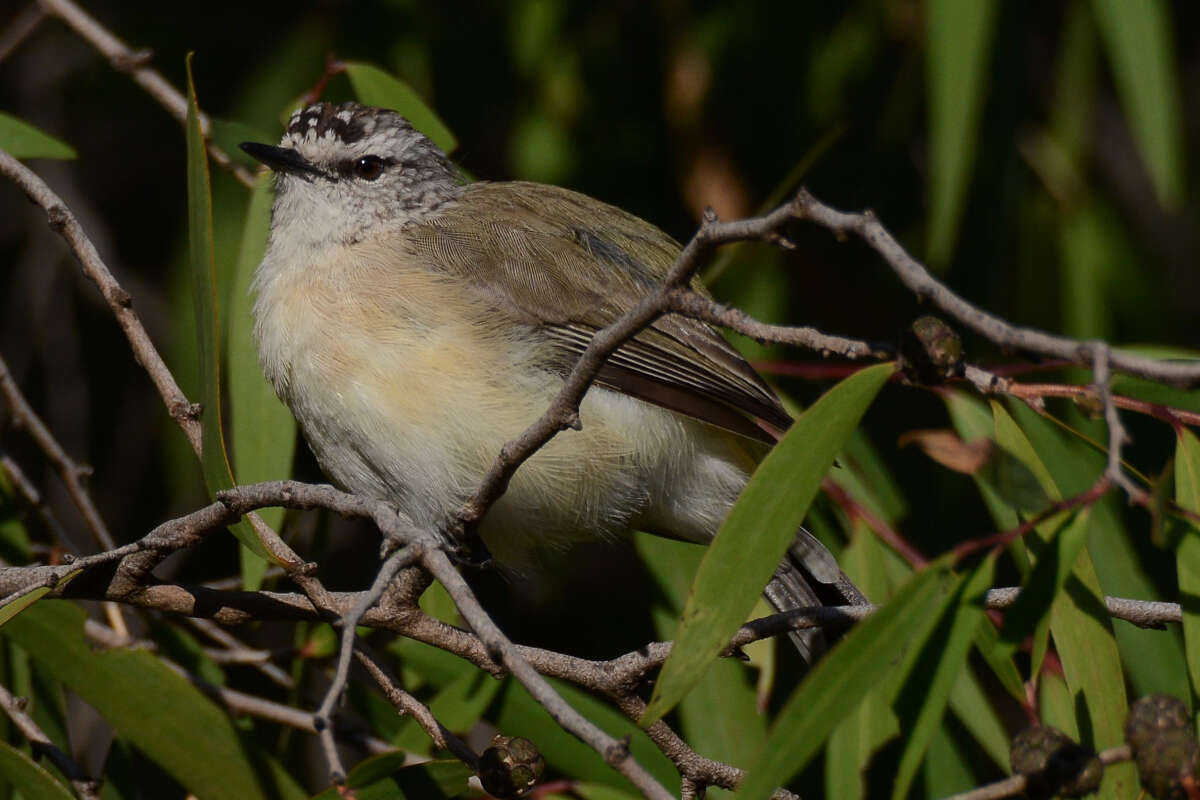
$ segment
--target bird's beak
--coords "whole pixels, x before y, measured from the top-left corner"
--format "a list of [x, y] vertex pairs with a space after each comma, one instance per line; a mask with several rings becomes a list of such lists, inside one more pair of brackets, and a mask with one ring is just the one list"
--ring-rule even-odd
[[323, 175], [323, 171], [301, 156], [296, 150], [252, 142], [242, 142], [239, 147], [244, 151], [276, 172], [281, 173]]

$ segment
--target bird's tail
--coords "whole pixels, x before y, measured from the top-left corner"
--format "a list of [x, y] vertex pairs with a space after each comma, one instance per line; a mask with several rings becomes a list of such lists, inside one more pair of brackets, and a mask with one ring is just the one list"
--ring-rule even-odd
[[[855, 605], [867, 603], [867, 599], [842, 571], [831, 553], [808, 531], [801, 528], [783, 561], [764, 589], [764, 597], [775, 610], [781, 612], [797, 608], [836, 605]], [[790, 637], [806, 662], [811, 664], [823, 653], [826, 646], [826, 636], [819, 627], [789, 632]]]

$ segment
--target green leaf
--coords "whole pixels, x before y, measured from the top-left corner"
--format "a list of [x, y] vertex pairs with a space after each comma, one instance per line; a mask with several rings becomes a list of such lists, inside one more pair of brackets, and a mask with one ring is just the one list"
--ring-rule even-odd
[[[460, 796], [468, 790], [468, 781], [473, 772], [462, 762], [447, 760], [429, 761], [420, 764], [405, 766], [406, 753], [396, 752], [382, 754], [362, 761], [350, 770], [347, 776], [346, 785], [358, 800], [447, 800]], [[338, 800], [343, 796], [335, 786], [317, 795], [312, 800]]]
[[936, 614], [944, 595], [944, 583], [952, 577], [947, 559], [940, 559], [916, 574], [900, 588], [895, 597], [869, 618], [859, 623], [819, 661], [786, 703], [759, 754], [738, 790], [737, 796], [746, 800], [765, 798], [802, 769], [819, 749], [838, 722], [856, 709], [863, 700], [896, 672], [896, 663], [908, 648], [919, 648], [936, 622]]
[[404, 116], [416, 129], [427, 136], [444, 151], [451, 152], [457, 147], [456, 139], [451, 131], [409, 85], [378, 67], [366, 63], [350, 61], [343, 64], [357, 97], [363, 104], [392, 109]]
[[[221, 407], [221, 371], [215, 266], [213, 250], [213, 230], [210, 181], [204, 137], [200, 128], [199, 115], [191, 68], [192, 53], [186, 58], [188, 97], [188, 111], [186, 129], [189, 236], [189, 249], [198, 351], [199, 370], [203, 387], [202, 446], [201, 466], [210, 495], [234, 485], [224, 443]], [[242, 520], [228, 527], [240, 541], [263, 559], [273, 559], [249, 524]]]
[[12, 115], [0, 111], [0, 148], [19, 159], [41, 158], [56, 159], [77, 159], [77, 153], [71, 146]]
[[[255, 269], [263, 257], [269, 231], [272, 195], [270, 176], [263, 174], [259, 179], [250, 198], [230, 299], [227, 352], [231, 420], [230, 429], [236, 480], [243, 484], [290, 478], [296, 440], [296, 424], [291, 414], [278, 398], [259, 366], [253, 332], [251, 285]], [[242, 570], [245, 589], [250, 591], [259, 589], [266, 562], [244, 548]], [[265, 508], [258, 512], [266, 523], [278, 531], [285, 517], [283, 508]]]
[[966, 749], [962, 740], [946, 723], [938, 727], [931, 741], [928, 749], [923, 772], [924, 796], [928, 798], [944, 798], [969, 790], [978, 784], [970, 768], [972, 760]]
[[832, 388], [801, 416], [762, 462], [705, 553], [674, 642], [674, 647], [661, 671], [650, 703], [639, 724], [646, 726], [661, 718], [691, 689], [745, 618], [789, 546], [825, 476], [866, 410], [895, 368], [889, 363], [861, 370]]
[[[971, 670], [965, 669], [959, 673], [950, 695], [949, 704], [956, 717], [971, 734], [980, 747], [990, 756], [1001, 769], [1007, 769], [1010, 745], [1010, 738], [1004, 724], [990, 702], [986, 692]], [[979, 630], [996, 630], [990, 623], [979, 625]]]
[[1088, 538], [1092, 516], [1089, 509], [1084, 509], [1055, 528], [1046, 542], [1040, 538], [1040, 530], [1026, 538], [1036, 560], [1032, 571], [1013, 606], [1006, 612], [1001, 638], [1008, 646], [1010, 653], [1015, 651], [1027, 636], [1034, 636], [1034, 653], [1030, 671], [1032, 675], [1040, 675], [1046, 647], [1048, 612], [1062, 590]]
[[600, 784], [579, 783], [572, 787], [572, 792], [585, 800], [638, 800], [642, 795], [634, 795]]
[[899, 800], [906, 796], [931, 740], [940, 728], [943, 714], [957, 680], [964, 668], [970, 647], [978, 627], [986, 622], [984, 595], [991, 586], [995, 571], [995, 558], [990, 554], [962, 580], [954, 592], [947, 596], [935, 614], [940, 620], [924, 645], [921, 654], [898, 695], [896, 706], [901, 730], [905, 732], [905, 744], [893, 786], [892, 799]]
[[64, 576], [56, 582], [54, 586], [43, 586], [35, 588], [26, 593], [19, 596], [0, 608], [0, 626], [2, 626], [52, 590], [63, 586], [83, 571], [76, 570]]
[[71, 793], [53, 777], [51, 773], [33, 761], [26, 755], [5, 742], [0, 741], [0, 786], [5, 783], [20, 790], [23, 800], [73, 800]]
[[923, 9], [927, 50], [926, 62], [929, 100], [930, 208], [928, 261], [938, 267], [946, 265], [952, 254], [972, 168], [980, 116], [986, 93], [985, 68], [989, 54], [997, 7], [996, 0], [927, 0]]
[[113, 728], [199, 798], [299, 798], [305, 795], [274, 769], [274, 784], [264, 785], [268, 759], [253, 756], [228, 716], [182, 677], [173, 672], [146, 651], [126, 649], [95, 652], [83, 638], [84, 611], [66, 601], [45, 600], [11, 621], [0, 634], [24, 648], [36, 662], [92, 706]]
[[269, 143], [275, 138], [255, 126], [236, 120], [229, 120], [210, 117], [210, 140], [229, 156], [232, 161], [253, 171], [257, 170], [262, 164], [241, 149], [239, 145], [244, 142]]
[[[1084, 702], [1076, 704], [1076, 715], [1083, 742], [1098, 750], [1119, 744], [1124, 740], [1123, 724], [1127, 711], [1125, 680], [1111, 624], [1089, 552], [1086, 546], [1079, 552], [1065, 586], [1052, 605], [1049, 625], [1071, 694]], [[1011, 406], [1021, 417], [1022, 427], [994, 402], [998, 441], [1024, 461], [1043, 481], [1043, 487], [1051, 497], [1058, 498], [1063, 495], [1054, 476], [1069, 480], [1064, 464], [1067, 445], [1047, 422], [1021, 404]], [[1103, 798], [1127, 797], [1134, 793], [1135, 778], [1132, 765], [1126, 764], [1107, 768], [1099, 796]], [[1036, 450], [1031, 438], [1036, 438], [1039, 446]]]
[[[1151, 600], [1162, 599], [1161, 594], [1142, 566], [1142, 557], [1123, 521], [1120, 509], [1124, 504], [1118, 492], [1111, 492], [1093, 507], [1091, 528], [1086, 553], [1099, 579], [1102, 594]], [[1127, 675], [1137, 694], [1164, 692], [1180, 697], [1188, 697], [1188, 683], [1182, 643], [1177, 631], [1158, 631], [1140, 628], [1126, 622], [1115, 622], [1113, 627]], [[1008, 403], [1008, 408], [1035, 447], [1038, 455], [1046, 464], [1064, 495], [1073, 496], [1088, 489], [1105, 468], [1106, 455], [1062, 431], [1023, 402]]]
[[[1194, 520], [1187, 520], [1188, 532], [1181, 538], [1177, 552], [1177, 565], [1179, 592], [1183, 614], [1182, 625], [1184, 637], [1186, 662], [1192, 690], [1192, 708], [1200, 708], [1200, 526]], [[1200, 514], [1200, 440], [1188, 429], [1179, 427], [1175, 460], [1175, 500], [1180, 507]]]
[[[759, 712], [755, 688], [751, 681], [749, 667], [737, 659], [715, 659], [695, 687], [680, 703], [678, 708], [680, 733], [692, 748], [710, 758], [737, 766], [747, 765], [766, 737], [767, 717]], [[702, 558], [703, 548], [695, 544], [670, 540], [647, 534], [637, 534], [634, 540], [637, 551], [653, 576], [667, 603], [651, 609], [656, 631], [661, 638], [668, 638], [674, 631], [687, 598], [688, 591]], [[713, 719], [720, 719], [722, 724], [714, 725]]]
[[1174, 206], [1182, 200], [1185, 174], [1181, 96], [1177, 78], [1168, 5], [1162, 2], [1129, 2], [1125, 0], [1093, 0], [1092, 6], [1107, 49], [1119, 95], [1144, 160], [1155, 185], [1159, 200], [1166, 206]]
[[[889, 740], [899, 735], [899, 722], [881, 685], [869, 693], [858, 705], [857, 709], [840, 721], [831, 733], [825, 752], [825, 796], [842, 800], [856, 800], [865, 797], [864, 773], [876, 752]], [[884, 562], [886, 546], [870, 531], [860, 524], [842, 554], [843, 568], [849, 578], [869, 597], [880, 603], [892, 595]]]

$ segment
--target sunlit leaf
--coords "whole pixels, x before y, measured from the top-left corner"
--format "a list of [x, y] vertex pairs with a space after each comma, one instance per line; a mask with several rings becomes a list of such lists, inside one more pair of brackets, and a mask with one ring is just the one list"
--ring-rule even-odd
[[697, 681], [747, 615], [793, 539], [821, 482], [866, 410], [895, 368], [889, 363], [861, 370], [834, 387], [803, 413], [757, 469], [704, 556], [674, 642], [674, 647], [660, 674], [650, 703], [639, 724], [647, 726], [672, 709]]
[[[1049, 628], [1071, 692], [1084, 701], [1076, 707], [1080, 728], [1087, 731], [1085, 743], [1097, 749], [1114, 746], [1124, 740], [1123, 725], [1127, 709], [1124, 675], [1111, 624], [1088, 549], [1080, 550], [1065, 584], [1065, 591], [1059, 593], [1051, 608]], [[1050, 425], [1031, 412], [1020, 411], [1022, 426], [997, 403], [993, 403], [998, 442], [1017, 456], [1039, 477], [1047, 494], [1056, 499], [1064, 495], [1054, 477], [1066, 478], [1059, 466], [1066, 456], [1068, 446]], [[1106, 770], [1101, 790], [1101, 798], [1129, 797], [1136, 782], [1132, 765], [1114, 765]], [[1037, 439], [1037, 449], [1030, 439]], [[1023, 407], [1015, 404], [1014, 412]]]
[[947, 560], [942, 559], [914, 575], [891, 600], [865, 621], [859, 623], [816, 664], [782, 709], [765, 743], [738, 790], [737, 797], [749, 800], [767, 798], [777, 786], [783, 785], [802, 769], [821, 747], [839, 721], [854, 711], [865, 698], [897, 670], [896, 662], [908, 648], [921, 648], [937, 618], [937, 612], [945, 594], [945, 582], [953, 580]]

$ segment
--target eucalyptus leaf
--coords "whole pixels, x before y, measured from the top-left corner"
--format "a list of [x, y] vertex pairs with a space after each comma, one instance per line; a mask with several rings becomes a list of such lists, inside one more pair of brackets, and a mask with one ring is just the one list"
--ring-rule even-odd
[[703, 557], [669, 656], [660, 673], [650, 703], [638, 724], [648, 726], [673, 708], [694, 685], [746, 617], [792, 541], [824, 477], [873, 400], [893, 372], [893, 364], [881, 364], [861, 370], [838, 384], [803, 413], [759, 466]]

